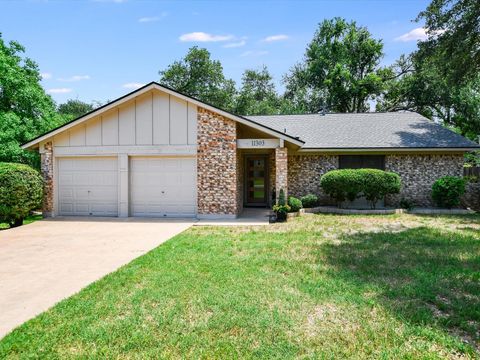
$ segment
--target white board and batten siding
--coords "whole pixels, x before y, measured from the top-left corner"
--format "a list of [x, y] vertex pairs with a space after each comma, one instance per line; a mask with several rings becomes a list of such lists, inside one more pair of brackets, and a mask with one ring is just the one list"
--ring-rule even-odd
[[157, 90], [153, 90], [54, 136], [53, 141], [55, 181], [55, 213], [62, 215], [134, 216], [153, 216], [157, 217], [174, 216], [196, 216], [196, 160], [197, 138], [197, 106], [188, 102]]

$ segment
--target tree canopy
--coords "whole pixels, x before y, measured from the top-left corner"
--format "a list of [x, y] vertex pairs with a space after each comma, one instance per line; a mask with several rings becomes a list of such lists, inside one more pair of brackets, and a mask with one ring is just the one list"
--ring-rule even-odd
[[273, 78], [264, 64], [261, 70], [257, 70], [249, 69], [244, 72], [242, 79], [242, 85], [235, 102], [235, 112], [242, 115], [258, 115], [275, 114], [279, 113], [281, 100], [278, 95], [273, 82]]
[[58, 113], [63, 116], [68, 120], [74, 119], [79, 117], [93, 110], [94, 108], [94, 104], [83, 102], [77, 99], [70, 99], [65, 103], [58, 105]]
[[171, 64], [166, 69], [159, 72], [160, 76], [160, 83], [166, 86], [210, 104], [228, 110], [232, 110], [233, 106], [235, 91], [235, 85], [234, 81], [225, 77], [220, 61], [211, 59], [209, 51], [195, 46], [190, 49], [184, 58]]
[[306, 111], [317, 112], [325, 108], [334, 112], [363, 112], [368, 111], [369, 107], [368, 101], [381, 93], [383, 85], [383, 70], [379, 66], [383, 53], [383, 46], [382, 41], [373, 38], [367, 28], [358, 26], [355, 21], [349, 22], [339, 17], [329, 20], [325, 20], [321, 23], [312, 40], [307, 47], [304, 60], [295, 66], [284, 78], [286, 86], [286, 97], [294, 103], [296, 107]]
[[50, 96], [46, 94], [40, 83], [40, 76], [37, 64], [27, 57], [23, 56], [25, 48], [13, 40], [7, 44], [0, 35], [0, 144], [0, 161], [7, 162], [16, 162], [27, 163], [38, 167], [38, 155], [21, 149], [19, 145], [59, 125], [62, 121], [56, 112], [55, 105]]

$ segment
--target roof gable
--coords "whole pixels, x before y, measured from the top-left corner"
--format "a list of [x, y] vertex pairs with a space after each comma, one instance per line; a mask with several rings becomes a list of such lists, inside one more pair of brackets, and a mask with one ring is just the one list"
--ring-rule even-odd
[[277, 130], [261, 124], [247, 118], [233, 114], [191, 97], [159, 84], [155, 82], [152, 82], [125, 95], [88, 113], [42, 135], [22, 145], [22, 148], [27, 149], [37, 147], [39, 143], [76, 126], [107, 112], [140, 96], [150, 91], [160, 91], [176, 97], [224, 116], [238, 122], [262, 131], [272, 136], [283, 139], [296, 145], [303, 146], [303, 141]]

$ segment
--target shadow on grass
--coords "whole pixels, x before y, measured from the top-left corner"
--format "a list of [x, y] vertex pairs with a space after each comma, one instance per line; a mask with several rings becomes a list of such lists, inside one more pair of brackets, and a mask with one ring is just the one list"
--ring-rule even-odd
[[464, 231], [442, 231], [425, 227], [420, 227], [396, 233], [361, 233], [344, 236], [339, 244], [326, 244], [321, 247], [327, 261], [335, 269], [336, 274], [352, 285], [374, 293], [375, 298], [396, 315], [412, 323], [442, 328], [450, 333], [458, 336], [478, 350], [480, 349], [480, 237], [478, 232]]

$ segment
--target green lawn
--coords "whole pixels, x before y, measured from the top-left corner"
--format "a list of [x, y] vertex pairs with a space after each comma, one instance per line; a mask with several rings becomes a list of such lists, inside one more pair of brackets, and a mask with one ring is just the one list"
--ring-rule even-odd
[[[26, 217], [23, 222], [23, 225], [29, 224], [35, 221], [42, 219], [42, 215], [30, 215]], [[10, 229], [9, 228], [9, 224], [7, 223], [1, 223], [0, 221], [0, 230]]]
[[18, 328], [0, 342], [0, 358], [41, 357], [59, 358], [78, 357], [139, 358], [165, 357], [170, 358], [346, 358], [474, 358], [480, 355], [480, 216], [454, 217], [436, 217], [405, 215], [381, 216], [344, 216], [310, 215], [286, 223], [260, 227], [195, 227], [183, 233]]

